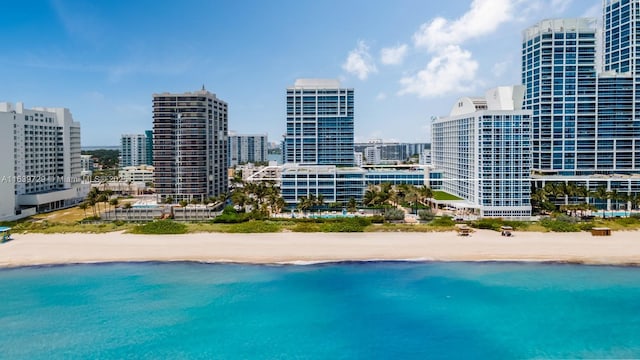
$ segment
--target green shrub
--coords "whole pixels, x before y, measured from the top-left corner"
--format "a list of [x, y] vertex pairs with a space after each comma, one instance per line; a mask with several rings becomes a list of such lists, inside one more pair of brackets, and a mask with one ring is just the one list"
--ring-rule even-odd
[[447, 216], [440, 216], [442, 217], [437, 217], [429, 223], [430, 225], [443, 227], [447, 227], [454, 226], [455, 224], [451, 217]]
[[281, 225], [275, 222], [258, 220], [252, 220], [241, 223], [235, 224], [231, 226], [227, 229], [227, 232], [232, 233], [260, 233], [279, 232], [281, 229]]
[[547, 218], [540, 221], [540, 224], [551, 231], [558, 232], [577, 232], [581, 231], [580, 227], [573, 222], [569, 222], [559, 217], [558, 219], [551, 219]]
[[369, 219], [362, 217], [351, 217], [353, 218], [331, 219], [319, 225], [320, 231], [325, 232], [363, 232], [366, 227], [372, 223]]
[[640, 213], [631, 213], [630, 216], [630, 218], [636, 219], [640, 220]]
[[160, 220], [152, 222], [146, 224], [137, 226], [133, 228], [132, 233], [139, 234], [182, 234], [186, 233], [188, 229], [185, 224], [179, 223], [169, 220]]
[[384, 216], [380, 215], [374, 215], [369, 218], [371, 222], [372, 223], [376, 224], [380, 224], [384, 223]]
[[500, 227], [504, 225], [504, 221], [502, 219], [498, 218], [482, 218], [470, 224], [474, 227], [480, 229], [486, 229], [490, 230], [499, 231]]
[[320, 232], [320, 225], [316, 223], [306, 222], [298, 222], [292, 229], [292, 231], [297, 232]]
[[384, 219], [388, 221], [391, 221], [404, 220], [405, 215], [404, 211], [396, 208], [390, 208], [385, 210], [384, 215]]
[[242, 213], [238, 213], [232, 205], [227, 205], [223, 210], [222, 214], [213, 219], [213, 223], [229, 223], [227, 224], [241, 223], [247, 221], [251, 218], [251, 214]]
[[591, 222], [586, 222], [578, 224], [577, 223], [577, 227], [582, 231], [590, 231], [594, 226], [595, 225]]
[[434, 219], [435, 218], [435, 214], [433, 213], [431, 209], [424, 209], [418, 211], [418, 216], [420, 220], [426, 221], [430, 221]]
[[627, 226], [636, 224], [640, 222], [640, 219], [635, 218], [631, 217], [626, 217], [628, 218], [615, 218], [613, 221], [618, 224], [626, 227]]

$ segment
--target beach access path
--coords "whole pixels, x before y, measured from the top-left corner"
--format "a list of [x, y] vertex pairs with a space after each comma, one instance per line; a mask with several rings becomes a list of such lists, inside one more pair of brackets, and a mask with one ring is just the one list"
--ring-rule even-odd
[[442, 232], [300, 233], [291, 232], [246, 234], [212, 233], [202, 233], [179, 235], [137, 235], [118, 232], [103, 234], [35, 234], [13, 234], [14, 240], [0, 244], [0, 266], [6, 267], [79, 263], [114, 262], [171, 261], [227, 262], [268, 264], [273, 263], [304, 263], [348, 261], [388, 260], [443, 261], [550, 261], [595, 264], [630, 265], [640, 265], [640, 231], [616, 231], [610, 236], [592, 236], [589, 232], [573, 233], [554, 233], [516, 232], [513, 237], [502, 237], [499, 232], [487, 230], [475, 230], [469, 237], [463, 237], [452, 231]]

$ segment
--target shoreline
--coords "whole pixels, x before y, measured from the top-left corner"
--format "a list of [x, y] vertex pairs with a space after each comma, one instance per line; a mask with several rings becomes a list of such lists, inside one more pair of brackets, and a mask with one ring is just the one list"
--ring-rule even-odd
[[345, 262], [397, 261], [447, 262], [546, 262], [599, 265], [640, 266], [640, 231], [616, 231], [610, 236], [593, 236], [588, 233], [538, 233], [518, 232], [512, 237], [502, 237], [499, 232], [488, 230], [477, 230], [468, 237], [459, 236], [454, 232], [412, 233], [401, 232], [385, 233], [296, 233], [292, 232], [240, 234], [218, 233], [202, 233], [179, 235], [143, 235], [125, 234], [121, 232], [98, 234], [73, 233], [69, 234], [14, 234], [14, 240], [0, 244], [0, 267], [5, 268], [28, 266], [39, 266], [73, 264], [131, 262], [177, 262], [186, 261], [206, 263], [220, 263], [294, 265]]

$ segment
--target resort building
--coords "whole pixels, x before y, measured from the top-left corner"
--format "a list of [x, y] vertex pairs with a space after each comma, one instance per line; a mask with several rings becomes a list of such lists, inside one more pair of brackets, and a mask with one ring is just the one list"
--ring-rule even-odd
[[364, 180], [365, 170], [353, 167], [349, 168], [331, 165], [317, 166], [319, 165], [308, 166], [293, 164], [285, 164], [282, 169], [281, 179], [281, 194], [287, 205], [294, 206], [298, 203], [300, 198], [312, 195], [316, 197], [321, 196], [325, 204], [339, 203], [344, 204], [348, 203], [352, 197], [358, 202], [362, 201], [366, 185]]
[[153, 160], [149, 158], [149, 142], [152, 146], [152, 139], [148, 137], [151, 134], [147, 133], [145, 134], [123, 134], [121, 137], [121, 141], [119, 157], [119, 165], [121, 168], [133, 166], [146, 165], [151, 165]]
[[27, 110], [21, 102], [15, 103], [0, 103], [0, 134], [3, 134], [3, 139], [0, 143], [0, 168], [5, 171], [0, 177], [0, 220], [14, 220], [41, 212], [45, 212], [72, 206], [83, 200], [88, 192], [88, 185], [81, 184], [80, 123], [74, 121], [71, 112], [65, 108], [48, 108], [38, 107]]
[[204, 201], [210, 197], [226, 193], [228, 189], [228, 108], [227, 103], [219, 99], [203, 87], [200, 91], [176, 94], [164, 93], [153, 95], [153, 156], [155, 189], [160, 201], [170, 198], [176, 201], [184, 200], [189, 201], [193, 200]]
[[330, 165], [350, 167], [354, 165], [354, 90], [340, 87], [339, 81], [327, 79], [298, 79], [292, 87], [286, 89], [286, 132], [283, 145], [283, 153], [284, 163], [290, 163], [309, 165]]
[[353, 198], [356, 202], [361, 203], [367, 188], [371, 185], [379, 185], [383, 183], [389, 183], [394, 185], [407, 184], [418, 186], [426, 186], [436, 189], [442, 188], [441, 173], [429, 167], [413, 165], [389, 165], [353, 167], [319, 166], [310, 166], [291, 164], [285, 164], [281, 169], [280, 179], [282, 195], [288, 206], [295, 206], [301, 197], [312, 195], [317, 196], [322, 195], [325, 203], [329, 204], [333, 203], [346, 204]]
[[240, 135], [230, 131], [229, 138], [229, 167], [234, 167], [240, 164], [262, 162], [260, 163], [268, 162], [268, 147], [267, 134], [245, 135]]
[[531, 148], [531, 111], [522, 109], [524, 88], [520, 86], [500, 87], [488, 91], [484, 97], [462, 97], [453, 107], [449, 116], [437, 118], [432, 124], [432, 136], [433, 166], [442, 172], [442, 190], [466, 200], [460, 206], [482, 217], [527, 218], [531, 217], [530, 190]]

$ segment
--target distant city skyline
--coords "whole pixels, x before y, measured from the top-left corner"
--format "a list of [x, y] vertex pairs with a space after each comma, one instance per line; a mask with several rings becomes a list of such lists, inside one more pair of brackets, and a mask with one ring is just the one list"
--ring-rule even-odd
[[0, 57], [0, 101], [24, 102], [26, 107], [46, 106], [67, 107], [81, 124], [83, 146], [116, 146], [122, 133], [142, 133], [152, 125], [152, 93], [193, 91], [203, 86], [229, 103], [229, 129], [242, 133], [267, 133], [270, 141], [279, 141], [285, 132], [285, 89], [298, 78], [333, 78], [341, 81], [343, 87], [356, 89], [355, 142], [363, 142], [377, 137], [389, 141], [414, 142], [430, 141], [430, 117], [448, 114], [452, 103], [461, 96], [482, 94], [484, 90], [495, 86], [520, 84], [520, 47], [523, 30], [544, 18], [594, 16], [601, 27], [601, 0], [481, 0], [440, 3], [411, 0], [371, 4], [361, 0], [348, 1], [300, 2], [285, 0], [276, 4], [267, 2], [153, 2], [97, 2], [55, 1], [11, 2], [0, 15], [0, 37], [9, 47]]

